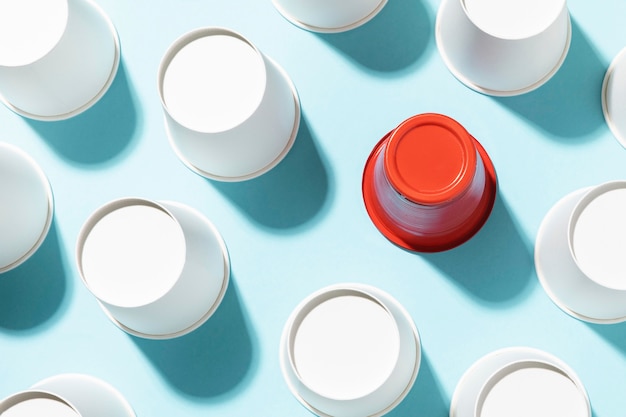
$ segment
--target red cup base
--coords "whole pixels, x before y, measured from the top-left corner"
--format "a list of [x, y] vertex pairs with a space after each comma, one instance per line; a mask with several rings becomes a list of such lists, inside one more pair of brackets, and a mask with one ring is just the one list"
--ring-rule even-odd
[[374, 171], [375, 163], [385, 143], [390, 138], [391, 132], [381, 139], [370, 154], [364, 168], [362, 184], [362, 192], [367, 213], [378, 230], [390, 241], [400, 247], [410, 251], [421, 252], [439, 252], [451, 249], [464, 243], [476, 234], [482, 227], [492, 211], [496, 196], [497, 180], [494, 165], [482, 145], [473, 137], [472, 138], [485, 167], [485, 187], [483, 196], [476, 210], [476, 215], [473, 216], [459, 228], [447, 233], [424, 236], [416, 236], [397, 227], [388, 217], [378, 201], [374, 187]]

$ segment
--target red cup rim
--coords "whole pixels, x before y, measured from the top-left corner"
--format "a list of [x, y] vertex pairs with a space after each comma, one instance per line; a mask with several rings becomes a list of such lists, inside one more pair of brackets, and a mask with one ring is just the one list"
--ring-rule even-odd
[[[448, 116], [432, 113], [427, 113], [414, 116], [401, 123], [391, 134], [384, 152], [384, 169], [390, 183], [397, 192], [414, 203], [425, 205], [436, 205], [452, 200], [469, 188], [472, 183], [476, 168], [476, 149], [471, 137], [462, 125]], [[422, 175], [427, 171], [430, 175]]]
[[377, 144], [367, 159], [363, 173], [362, 184], [362, 190], [366, 211], [377, 229], [391, 242], [404, 249], [416, 252], [439, 252], [451, 249], [464, 243], [476, 234], [486, 222], [493, 208], [496, 196], [497, 180], [495, 169], [491, 160], [484, 148], [474, 137], [470, 136], [485, 167], [485, 187], [482, 198], [472, 217], [459, 228], [444, 234], [425, 236], [418, 236], [409, 233], [399, 228], [391, 221], [378, 201], [374, 187], [374, 175], [375, 163], [380, 153], [390, 138], [393, 131], [385, 135]]

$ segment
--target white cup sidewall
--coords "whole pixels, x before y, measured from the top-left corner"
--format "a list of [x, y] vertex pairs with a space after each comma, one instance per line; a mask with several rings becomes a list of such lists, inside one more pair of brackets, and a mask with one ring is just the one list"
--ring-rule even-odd
[[506, 39], [495, 36], [484, 31], [474, 23], [463, 6], [462, 0], [443, 0], [438, 18], [439, 33], [447, 50], [446, 57], [463, 78], [478, 88], [496, 92], [508, 92], [524, 90], [541, 81], [552, 72], [562, 59], [567, 48], [569, 37], [569, 13], [565, 5], [555, 20], [543, 31], [527, 38], [519, 39]]
[[105, 87], [115, 72], [118, 52], [116, 35], [109, 20], [96, 5], [87, 0], [68, 0], [69, 14], [66, 30], [56, 46], [45, 56], [31, 64], [22, 67], [0, 68], [0, 89], [4, 99], [19, 111], [36, 118], [59, 117], [75, 112], [92, 101]]
[[330, 0], [273, 0], [275, 7], [289, 20], [296, 22], [313, 29], [336, 29], [350, 27], [361, 21], [365, 20], [372, 14], [376, 12], [384, 0], [346, 0], [342, 1]]
[[99, 300], [115, 320], [132, 332], [150, 337], [173, 337], [196, 325], [204, 317], [215, 309], [220, 301], [228, 281], [225, 248], [219, 235], [207, 232], [207, 225], [199, 223], [198, 218], [189, 215], [174, 205], [166, 203], [160, 203], [171, 213], [182, 228], [186, 244], [186, 255], [184, 268], [173, 286], [160, 298], [143, 306], [131, 307], [121, 307]]
[[80, 407], [78, 407], [68, 398], [62, 395], [57, 394], [44, 389], [29, 389], [12, 394], [0, 401], [0, 414], [4, 414], [8, 410], [21, 402], [31, 399], [35, 399], [40, 398], [53, 400], [64, 404], [72, 409], [76, 413], [76, 417], [96, 417], [96, 415], [83, 412]]
[[[399, 403], [409, 391], [415, 380], [421, 359], [421, 352], [419, 338], [416, 328], [408, 314], [398, 302], [389, 295], [375, 288], [363, 285], [350, 283], [336, 285], [324, 288], [312, 294], [300, 303], [292, 313], [285, 326], [282, 337], [280, 354], [282, 370], [292, 391], [306, 403], [308, 407], [318, 414], [336, 417], [361, 417], [367, 415], [382, 415], [387, 413]], [[304, 384], [298, 375], [289, 352], [295, 336], [294, 330], [298, 327], [301, 320], [313, 308], [337, 291], [359, 292], [381, 304], [392, 316], [398, 328], [400, 347], [395, 367], [385, 382], [372, 392], [359, 398], [344, 400], [339, 400], [322, 396]]]
[[255, 112], [245, 121], [229, 130], [223, 132], [207, 133], [190, 130], [175, 121], [166, 111], [165, 118], [171, 141], [181, 157], [189, 164], [197, 169], [218, 177], [232, 178], [243, 177], [262, 170], [277, 159], [291, 140], [298, 113], [294, 95], [289, 82], [272, 62], [264, 57], [266, 68], [266, 88], [261, 102]]
[[[0, 263], [0, 273], [6, 272], [17, 267], [30, 258], [42, 244], [48, 233], [52, 223], [54, 208], [54, 200], [51, 186], [45, 172], [32, 157], [22, 150], [12, 145], [0, 143], [0, 165], [4, 167], [14, 166], [13, 171], [21, 171], [19, 183], [15, 178], [10, 178], [7, 185], [9, 189], [13, 188], [9, 193], [0, 197], [0, 203], [6, 204], [5, 208], [13, 204], [16, 198], [25, 203], [17, 212], [9, 210], [17, 214], [19, 218], [15, 218], [9, 223], [2, 226], [2, 232], [9, 236], [19, 236], [25, 244], [17, 245], [13, 244], [2, 253], [6, 256], [8, 250], [14, 253], [6, 258], [7, 262]], [[16, 246], [28, 246], [27, 250], [18, 252]], [[20, 188], [14, 188], [18, 183]]]

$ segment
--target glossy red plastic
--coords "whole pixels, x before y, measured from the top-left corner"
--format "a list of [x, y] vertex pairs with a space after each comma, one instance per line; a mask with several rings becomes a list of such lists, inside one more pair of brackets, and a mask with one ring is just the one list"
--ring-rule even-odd
[[[467, 241], [483, 226], [490, 214], [495, 200], [497, 179], [493, 163], [480, 143], [474, 138], [455, 120], [443, 115], [430, 113], [411, 117], [381, 139], [368, 158], [363, 175], [362, 190], [366, 209], [373, 223], [388, 240], [405, 249], [420, 252], [436, 252], [451, 249]], [[383, 161], [383, 170], [392, 192], [414, 204], [415, 210], [432, 209], [444, 216], [459, 215], [466, 219], [453, 229], [411, 231], [399, 224], [396, 218], [381, 203], [376, 187], [375, 168], [378, 161]], [[461, 200], [471, 186], [479, 188], [480, 195], [476, 204], [469, 213]], [[480, 171], [485, 173], [479, 179], [483, 184], [473, 184], [478, 164], [482, 164]], [[457, 207], [451, 211], [456, 202]]]

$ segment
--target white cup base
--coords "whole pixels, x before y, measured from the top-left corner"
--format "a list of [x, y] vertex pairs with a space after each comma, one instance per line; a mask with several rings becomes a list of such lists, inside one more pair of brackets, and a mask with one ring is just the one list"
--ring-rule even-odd
[[444, 1], [437, 14], [435, 32], [436, 44], [443, 61], [448, 69], [456, 79], [469, 88], [482, 94], [499, 97], [504, 97], [520, 95], [530, 92], [540, 87], [552, 78], [556, 72], [560, 69], [567, 56], [571, 42], [572, 32], [571, 21], [568, 17], [567, 38], [563, 51], [559, 59], [554, 67], [540, 79], [522, 88], [511, 90], [496, 90], [477, 84], [472, 81], [463, 73], [462, 69], [454, 65], [454, 61], [449, 54], [450, 47], [448, 43], [454, 37], [445, 35], [450, 31], [454, 32], [454, 28], [446, 26], [446, 19], [442, 17], [446, 11]]
[[283, 149], [272, 161], [261, 169], [244, 175], [231, 177], [215, 174], [202, 169], [190, 162], [178, 147], [170, 131], [167, 121], [167, 117], [164, 118], [165, 129], [168, 140], [174, 152], [187, 168], [199, 175], [209, 179], [224, 182], [236, 182], [243, 181], [255, 178], [269, 171], [281, 162], [289, 152], [295, 142], [299, 129], [301, 118], [301, 106], [298, 93], [294, 84], [282, 67], [270, 58], [265, 57], [279, 72], [288, 84], [293, 96], [295, 111], [295, 115], [293, 127], [290, 136]]
[[623, 89], [626, 84], [626, 47], [614, 58], [607, 71], [604, 78], [602, 88], [602, 108], [605, 120], [615, 138], [624, 147], [626, 147], [626, 99], [624, 95]]
[[373, 19], [384, 7], [387, 3], [388, 0], [381, 0], [377, 7], [366, 16], [350, 24], [338, 27], [324, 27], [308, 24], [298, 19], [293, 14], [289, 13], [282, 7], [280, 5], [278, 1], [272, 1], [275, 7], [284, 18], [294, 25], [298, 27], [312, 32], [323, 33], [338, 33], [351, 30], [361, 26]]
[[[553, 302], [563, 311], [573, 317], [583, 321], [599, 324], [610, 324], [626, 321], [626, 293], [605, 288], [595, 284], [587, 277], [583, 273], [576, 264], [570, 253], [567, 234], [569, 218], [576, 205], [590, 188], [585, 188], [570, 193], [557, 202], [549, 211], [542, 222], [536, 238], [534, 260], [538, 279], [544, 290]], [[592, 298], [597, 300], [598, 308], [593, 308], [589, 302]], [[576, 286], [578, 291], [569, 290], [572, 286]]]
[[8, 108], [17, 114], [21, 116], [35, 120], [44, 121], [58, 121], [71, 118], [87, 110], [100, 100], [108, 90], [115, 79], [121, 59], [121, 49], [119, 36], [116, 29], [108, 15], [94, 2], [87, 0], [85, 5], [93, 8], [93, 12], [101, 17], [110, 30], [114, 43], [115, 52], [113, 62], [110, 73], [99, 91], [85, 103], [71, 111], [66, 113], [55, 115], [46, 115], [34, 114], [16, 106], [10, 102], [0, 93], [0, 101]]
[[582, 383], [574, 372], [563, 361], [548, 353], [537, 349], [526, 347], [511, 347], [494, 351], [484, 356], [470, 366], [457, 383], [451, 402], [449, 417], [475, 417], [476, 404], [482, 388], [493, 375], [504, 367], [512, 363], [523, 361], [531, 361], [544, 362], [558, 369], [574, 383], [580, 389], [588, 408], [588, 416], [591, 416], [590, 404]]
[[[108, 318], [118, 327], [129, 334], [141, 338], [159, 340], [170, 339], [183, 336], [197, 329], [209, 319], [217, 309], [222, 301], [227, 290], [230, 277], [230, 262], [226, 244], [213, 225], [203, 216], [186, 205], [174, 202], [169, 201], [160, 203], [168, 208], [183, 211], [185, 215], [195, 219], [197, 226], [196, 233], [199, 235], [203, 234], [218, 242], [223, 255], [224, 265], [224, 273], [219, 293], [215, 301], [199, 319], [191, 325], [183, 329], [172, 333], [158, 334], [150, 334], [138, 331], [127, 326], [118, 321], [108, 309], [97, 299], [98, 303]], [[213, 280], [215, 278], [208, 275], [207, 279]]]

